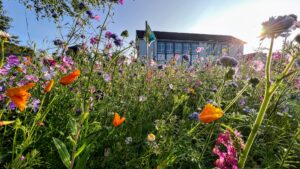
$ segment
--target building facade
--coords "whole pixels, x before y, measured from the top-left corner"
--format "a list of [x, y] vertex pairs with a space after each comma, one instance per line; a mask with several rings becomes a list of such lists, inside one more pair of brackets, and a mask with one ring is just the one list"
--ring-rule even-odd
[[[148, 57], [153, 59], [159, 63], [165, 63], [169, 61], [173, 57], [176, 55], [179, 57], [178, 62], [182, 63], [183, 56], [187, 57], [188, 56], [190, 64], [192, 64], [200, 58], [209, 59], [215, 59], [223, 55], [228, 55], [234, 57], [239, 57], [243, 55], [243, 46], [245, 42], [241, 40], [231, 36], [225, 35], [219, 35], [199, 34], [185, 33], [165, 32], [153, 31], [156, 37], [156, 41], [152, 42], [148, 49]], [[137, 30], [136, 33], [136, 41], [138, 51], [138, 55], [141, 59], [145, 59], [146, 55], [146, 43], [144, 37], [145, 31]], [[198, 52], [196, 50], [198, 47], [203, 48], [202, 52]]]

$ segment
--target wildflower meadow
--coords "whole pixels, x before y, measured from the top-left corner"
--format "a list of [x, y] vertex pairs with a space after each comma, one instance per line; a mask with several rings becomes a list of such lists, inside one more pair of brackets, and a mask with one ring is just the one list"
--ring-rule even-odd
[[[40, 5], [38, 13], [58, 22], [62, 14], [68, 14], [73, 20], [67, 27], [68, 32], [63, 32], [61, 38], [53, 38], [53, 49], [41, 50], [31, 47], [32, 53], [24, 52], [10, 53], [8, 49], [14, 38], [3, 29], [0, 33], [1, 43], [0, 78], [0, 168], [11, 169], [34, 168], [65, 169], [118, 169], [122, 168], [135, 169], [211, 169], [269, 169], [300, 168], [300, 35], [293, 36], [288, 34], [298, 30], [300, 26], [297, 15], [291, 14], [272, 16], [262, 21], [262, 32], [258, 38], [269, 46], [252, 57], [234, 57], [221, 53], [218, 58], [212, 59], [208, 56], [201, 58], [193, 65], [188, 64], [190, 57], [183, 58], [180, 64], [176, 55], [163, 64], [148, 56], [144, 57], [138, 55], [137, 42], [128, 40], [129, 31], [113, 32], [107, 28], [113, 18], [113, 14], [118, 12], [114, 7], [122, 7], [127, 1], [119, 0], [77, 1], [54, 3], [47, 6], [47, 1], [35, 1], [33, 8]], [[151, 30], [146, 28], [145, 40], [147, 46], [153, 39]], [[281, 43], [281, 50], [274, 50], [274, 43]], [[200, 53], [205, 47], [198, 46], [195, 52]], [[95, 13], [99, 10], [104, 10], [103, 16]], [[93, 27], [91, 22], [99, 23], [97, 27]], [[21, 1], [28, 7], [31, 2]], [[64, 3], [72, 4], [65, 9]], [[285, 41], [277, 40], [284, 35]]]

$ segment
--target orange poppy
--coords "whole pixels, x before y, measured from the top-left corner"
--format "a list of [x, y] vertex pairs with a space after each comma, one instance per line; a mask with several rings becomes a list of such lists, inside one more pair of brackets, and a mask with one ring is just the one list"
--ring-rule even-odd
[[65, 76], [60, 79], [60, 84], [64, 85], [68, 85], [75, 81], [76, 79], [80, 74], [80, 70], [76, 69], [76, 70], [69, 74], [70, 75]]
[[201, 122], [208, 123], [212, 122], [220, 118], [224, 115], [224, 111], [223, 113], [222, 109], [218, 108], [213, 105], [209, 103], [210, 104], [207, 104], [201, 112], [198, 117]]
[[122, 124], [125, 120], [125, 117], [122, 117], [122, 119], [118, 113], [114, 113], [114, 117], [113, 122], [112, 122], [115, 127], [117, 127]]
[[44, 90], [45, 94], [46, 93], [50, 92], [54, 84], [54, 80], [53, 79], [49, 81], [46, 86]]
[[35, 83], [27, 83], [29, 84], [20, 87], [16, 87], [10, 88], [6, 90], [6, 94], [12, 101], [20, 111], [23, 111], [25, 109], [27, 100], [28, 100], [31, 95], [31, 94], [27, 92], [27, 91], [35, 85]]
[[3, 126], [11, 124], [15, 122], [16, 121], [0, 121], [0, 126]]

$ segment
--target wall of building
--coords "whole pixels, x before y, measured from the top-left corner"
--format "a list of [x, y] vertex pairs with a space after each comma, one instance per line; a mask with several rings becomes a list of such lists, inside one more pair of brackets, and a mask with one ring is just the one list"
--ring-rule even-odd
[[[176, 53], [179, 57], [178, 63], [182, 62], [182, 55], [189, 55], [191, 64], [196, 61], [203, 58], [207, 58], [216, 59], [225, 54], [237, 58], [243, 56], [243, 44], [239, 43], [229, 43], [210, 41], [211, 42], [188, 41], [167, 40], [159, 39], [152, 43], [148, 51], [148, 55], [155, 60], [160, 63], [165, 63], [169, 61]], [[140, 59], [144, 59], [146, 55], [146, 43], [143, 39], [139, 39], [138, 43], [138, 52]], [[199, 53], [195, 51], [197, 47], [202, 47], [205, 49]], [[179, 46], [181, 44], [181, 51], [177, 50]], [[163, 47], [165, 49], [162, 51]]]

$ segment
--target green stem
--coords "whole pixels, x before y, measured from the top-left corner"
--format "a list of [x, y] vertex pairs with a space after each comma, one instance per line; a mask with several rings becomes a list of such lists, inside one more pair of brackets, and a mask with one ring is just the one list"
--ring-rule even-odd
[[265, 92], [263, 101], [262, 103], [256, 119], [245, 146], [245, 150], [243, 152], [240, 157], [239, 163], [238, 164], [239, 168], [243, 169], [245, 165], [248, 155], [256, 137], [258, 130], [262, 122], [271, 99], [273, 94], [273, 92], [270, 92], [270, 83], [271, 63], [271, 58], [274, 40], [274, 37], [272, 37], [268, 55], [267, 57], [265, 74], [266, 76]]
[[286, 161], [287, 158], [295, 142], [297, 138], [300, 133], [300, 130], [298, 130], [294, 137], [292, 141], [290, 142], [289, 147], [282, 160], [280, 165], [279, 169], [282, 169], [285, 161]]
[[15, 152], [16, 140], [17, 136], [18, 126], [15, 130], [13, 142], [12, 153], [12, 160], [13, 162]]
[[224, 113], [228, 110], [229, 110], [232, 105], [236, 102], [247, 89], [249, 86], [249, 84], [248, 84], [244, 86], [242, 90], [241, 89], [237, 95], [236, 95], [234, 99], [232, 99], [232, 101], [225, 107], [224, 112]]
[[201, 161], [205, 153], [209, 143], [213, 134], [213, 133], [215, 126], [216, 122], [213, 122], [213, 123], [210, 130], [209, 136], [206, 140], [205, 146], [204, 147], [201, 153], [200, 159]]
[[4, 55], [5, 57], [4, 52], [4, 40], [1, 40], [1, 54], [2, 58], [1, 59], [0, 67], [1, 69], [4, 63]]

